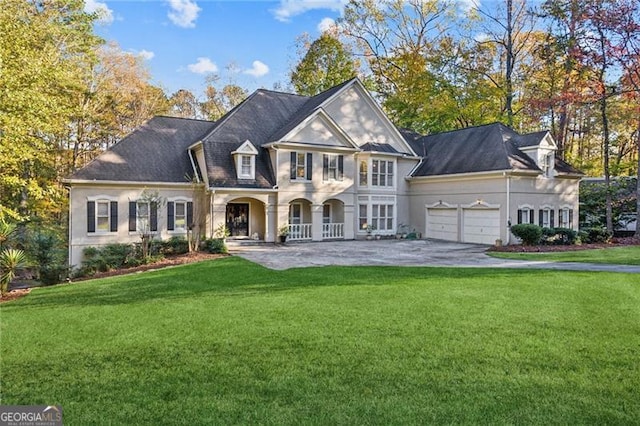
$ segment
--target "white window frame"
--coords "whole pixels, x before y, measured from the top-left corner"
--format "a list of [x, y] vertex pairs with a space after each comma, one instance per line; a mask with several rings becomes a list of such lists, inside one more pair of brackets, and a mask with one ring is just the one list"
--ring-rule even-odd
[[[313, 165], [307, 164], [307, 152], [303, 151], [294, 151], [296, 155], [295, 156], [296, 161], [294, 166], [296, 171], [294, 181], [311, 182], [307, 177], [307, 169]], [[300, 171], [302, 171], [302, 175], [300, 175]], [[302, 162], [299, 161], [302, 157]]]
[[571, 223], [572, 221], [570, 217], [571, 209], [571, 208], [564, 206], [566, 207], [561, 207], [559, 210], [558, 227], [563, 228], [570, 228]]
[[[391, 188], [395, 187], [395, 161], [391, 160], [379, 159], [371, 159], [371, 186], [381, 188]], [[384, 179], [385, 184], [381, 186], [380, 182]], [[389, 168], [391, 168], [391, 172], [389, 172]], [[384, 167], [384, 173], [382, 170]], [[391, 184], [388, 182], [391, 181]]]
[[[521, 215], [521, 220], [520, 224], [535, 224], [535, 211], [533, 207], [533, 206], [528, 205], [518, 206], [518, 210], [522, 212]], [[534, 222], [531, 222], [531, 211], [533, 211], [534, 218]]]
[[539, 210], [542, 212], [542, 227], [549, 228], [551, 228], [551, 216], [553, 209], [548, 207], [543, 207]]
[[[152, 232], [150, 228], [151, 228], [151, 203], [147, 201], [136, 201], [136, 233], [148, 233]], [[147, 212], [145, 216], [141, 215], [141, 206], [146, 206]], [[146, 220], [146, 224], [147, 225], [142, 221]]]
[[369, 172], [369, 165], [368, 160], [364, 159], [359, 161], [358, 170], [358, 185], [361, 187], [366, 187], [368, 186], [369, 178], [368, 174]]
[[[184, 233], [187, 232], [188, 225], [187, 224], [187, 205], [188, 201], [184, 200], [175, 200], [173, 205], [174, 209], [173, 216], [174, 220], [173, 224], [174, 228], [172, 232]], [[181, 226], [178, 225], [178, 205], [181, 205], [183, 209], [183, 214], [181, 215], [183, 220], [183, 225]]]
[[242, 154], [243, 155], [239, 155], [240, 171], [240, 177], [253, 178], [254, 174], [253, 169], [254, 171], [255, 156]]
[[[95, 233], [101, 233], [105, 234], [110, 232], [111, 226], [111, 200], [95, 200]], [[100, 205], [106, 205], [106, 215], [100, 215]], [[100, 229], [100, 219], [106, 219], [106, 229]]]
[[368, 224], [369, 226], [368, 217], [369, 217], [368, 212], [368, 204], [366, 203], [360, 203], [359, 205], [358, 203], [359, 226], [358, 228], [359, 232], [365, 232], [367, 227]]
[[379, 204], [371, 204], [371, 222], [377, 231], [383, 232], [393, 231], [395, 228], [394, 224], [395, 220], [394, 210], [394, 204], [381, 203]]
[[[94, 218], [95, 224], [95, 232], [87, 232], [87, 235], [92, 236], [110, 234], [116, 234], [118, 231], [111, 231], [111, 202], [118, 202], [118, 198], [104, 195], [100, 195], [96, 196], [87, 197], [87, 201], [94, 202], [95, 204]], [[107, 230], [99, 230], [98, 225], [98, 217], [99, 203], [107, 203]]]
[[[248, 179], [252, 180], [255, 179], [255, 164], [258, 151], [248, 139], [236, 150], [231, 153], [234, 157], [235, 162], [237, 179]], [[244, 167], [244, 159], [249, 159], [250, 164], [248, 164], [249, 168], [247, 171]]]
[[[339, 181], [339, 164], [338, 160], [340, 155], [336, 154], [326, 153], [328, 154], [322, 154], [327, 156], [327, 177], [326, 181]], [[324, 168], [324, 163], [323, 165], [323, 170]], [[324, 169], [323, 171], [323, 176], [324, 174]]]

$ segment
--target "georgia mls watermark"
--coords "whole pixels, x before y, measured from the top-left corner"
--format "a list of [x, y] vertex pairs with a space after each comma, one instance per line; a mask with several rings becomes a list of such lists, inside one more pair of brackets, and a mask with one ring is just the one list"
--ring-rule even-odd
[[62, 406], [27, 405], [11, 406], [0, 406], [0, 426], [60, 426], [63, 424], [62, 419]]

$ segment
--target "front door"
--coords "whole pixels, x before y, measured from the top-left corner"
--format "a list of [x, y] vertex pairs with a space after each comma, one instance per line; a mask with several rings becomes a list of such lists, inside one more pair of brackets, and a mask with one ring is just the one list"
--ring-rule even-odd
[[249, 235], [249, 204], [245, 203], [239, 203], [235, 204], [227, 204], [226, 211], [226, 225], [230, 233], [230, 237], [245, 237]]

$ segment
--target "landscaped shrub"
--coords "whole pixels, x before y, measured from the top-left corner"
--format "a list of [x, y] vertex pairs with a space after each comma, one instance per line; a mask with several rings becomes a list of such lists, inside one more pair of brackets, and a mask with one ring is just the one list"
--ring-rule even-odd
[[187, 239], [181, 236], [172, 236], [171, 238], [165, 241], [162, 241], [160, 248], [160, 253], [167, 255], [175, 255], [188, 253], [189, 247]]
[[218, 238], [212, 238], [206, 239], [203, 243], [203, 247], [207, 252], [212, 253], [217, 253], [226, 254], [228, 251], [224, 239]]
[[566, 228], [543, 228], [542, 233], [541, 244], [548, 245], [572, 245], [577, 243], [579, 238], [578, 232], [572, 229]]
[[125, 267], [136, 266], [136, 250], [134, 246], [130, 244], [108, 244], [101, 248], [91, 247], [85, 248], [83, 252], [84, 256], [81, 269], [75, 274], [79, 276], [93, 275], [97, 272], [105, 272], [112, 269], [119, 269]]
[[35, 231], [29, 229], [26, 241], [26, 252], [31, 261], [37, 268], [38, 279], [45, 285], [57, 284], [66, 278], [68, 271], [65, 244], [57, 231], [50, 229], [39, 229]]
[[594, 227], [592, 228], [588, 228], [584, 230], [583, 229], [584, 235], [581, 242], [585, 243], [609, 243], [612, 237], [612, 233], [605, 228], [599, 227]]
[[517, 237], [521, 240], [523, 245], [536, 245], [540, 242], [542, 235], [542, 229], [540, 226], [533, 224], [519, 224], [511, 226], [511, 232]]

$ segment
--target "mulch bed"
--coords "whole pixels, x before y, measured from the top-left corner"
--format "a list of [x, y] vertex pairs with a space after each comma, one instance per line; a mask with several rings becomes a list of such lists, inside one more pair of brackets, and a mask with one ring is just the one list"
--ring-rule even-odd
[[[228, 256], [225, 254], [212, 254], [204, 252], [195, 252], [174, 256], [170, 256], [152, 264], [142, 265], [135, 267], [109, 271], [105, 272], [101, 272], [89, 277], [74, 278], [71, 282], [77, 282], [100, 278], [130, 274], [145, 271], [161, 269], [167, 267], [180, 265], [215, 259]], [[3, 297], [0, 298], [0, 303], [11, 301], [27, 295], [32, 290], [29, 288], [18, 288], [10, 291]]]
[[571, 245], [539, 245], [533, 246], [513, 245], [497, 247], [495, 246], [488, 249], [488, 251], [501, 252], [558, 252], [575, 251], [591, 249], [597, 249], [640, 245], [640, 239], [633, 237], [626, 238], [615, 238], [609, 243], [593, 244]]

